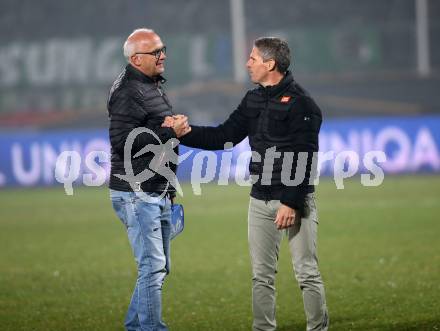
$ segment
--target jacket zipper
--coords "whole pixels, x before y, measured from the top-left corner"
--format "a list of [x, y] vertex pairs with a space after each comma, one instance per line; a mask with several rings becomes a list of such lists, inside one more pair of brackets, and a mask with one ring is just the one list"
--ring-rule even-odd
[[268, 105], [269, 101], [268, 92], [266, 88], [264, 88], [265, 96], [265, 106], [263, 111], [262, 111], [258, 125], [257, 132], [260, 132], [260, 134], [264, 135], [264, 131], [266, 124], [266, 116], [268, 121]]
[[167, 104], [170, 109], [171, 112], [174, 116], [173, 110], [172, 112], [172, 107], [171, 105], [164, 96], [164, 94], [161, 88], [159, 87], [161, 86], [157, 86], [157, 89], [164, 102]]
[[[269, 122], [269, 111], [268, 107], [269, 101], [269, 93], [267, 88], [265, 86], [264, 90], [265, 94], [265, 106], [260, 123], [260, 131], [263, 136], [265, 136], [264, 129], [268, 128]], [[270, 196], [269, 188], [265, 186], [260, 184], [263, 193], [265, 204], [267, 205], [271, 199], [271, 194]], [[263, 171], [263, 167], [260, 162], [260, 175], [262, 175]], [[263, 140], [265, 141], [268, 139], [266, 138]]]

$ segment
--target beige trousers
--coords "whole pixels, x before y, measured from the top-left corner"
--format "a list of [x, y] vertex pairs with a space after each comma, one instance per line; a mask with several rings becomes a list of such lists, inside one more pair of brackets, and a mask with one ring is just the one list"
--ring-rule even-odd
[[324, 287], [318, 267], [316, 242], [318, 221], [314, 193], [306, 195], [306, 202], [305, 215], [296, 219], [294, 225], [286, 230], [278, 230], [274, 222], [277, 211], [281, 204], [279, 200], [263, 201], [251, 197], [249, 206], [248, 221], [248, 237], [252, 268], [252, 281], [253, 327], [253, 331], [267, 331], [276, 329], [275, 308], [275, 275], [277, 271], [277, 265], [280, 244], [282, 239], [283, 233], [287, 234], [295, 275], [303, 295], [303, 300], [307, 323], [307, 330], [328, 330], [328, 316], [325, 297]]

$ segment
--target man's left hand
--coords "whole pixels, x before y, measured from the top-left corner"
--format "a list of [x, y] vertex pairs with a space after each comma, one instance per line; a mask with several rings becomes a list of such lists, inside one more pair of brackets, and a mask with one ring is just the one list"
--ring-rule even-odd
[[164, 121], [161, 126], [164, 127], [171, 127], [171, 129], [174, 125], [174, 118], [171, 116], [166, 116], [164, 120]]
[[277, 212], [276, 218], [274, 222], [277, 226], [277, 229], [281, 230], [292, 226], [293, 225], [294, 225], [296, 213], [295, 209], [289, 207], [283, 204], [282, 203]]

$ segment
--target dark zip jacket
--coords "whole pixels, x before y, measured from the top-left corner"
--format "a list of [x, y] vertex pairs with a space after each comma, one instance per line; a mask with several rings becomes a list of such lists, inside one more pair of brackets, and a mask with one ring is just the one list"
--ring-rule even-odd
[[[247, 137], [252, 151], [258, 152], [261, 158], [252, 158], [249, 167], [250, 174], [255, 178], [251, 191], [251, 197], [263, 200], [279, 200], [284, 204], [298, 210], [303, 210], [306, 193], [314, 192], [314, 186], [309, 184], [311, 170], [316, 170], [316, 159], [314, 163], [313, 153], [318, 151], [318, 136], [322, 120], [321, 110], [307, 92], [298, 84], [294, 80], [290, 72], [287, 72], [283, 79], [276, 86], [261, 87], [248, 91], [238, 107], [223, 124], [215, 127], [192, 126], [192, 131], [180, 139], [181, 143], [190, 147], [212, 150], [224, 149], [224, 144], [231, 141], [234, 146]], [[282, 152], [279, 156], [273, 155], [273, 167], [270, 158], [270, 152]], [[296, 171], [296, 166], [300, 163], [304, 164], [303, 170]], [[297, 172], [299, 182], [295, 183], [294, 179]], [[305, 158], [298, 158], [302, 153]], [[268, 162], [263, 162], [267, 156]]]
[[[111, 171], [109, 187], [114, 190], [127, 191], [133, 191], [132, 186], [126, 181], [114, 175], [126, 175], [124, 164], [124, 145], [131, 131], [136, 128], [148, 128], [156, 134], [158, 139], [148, 132], [137, 135], [133, 143], [130, 157], [132, 169], [135, 175], [148, 168], [153, 157], [153, 152], [148, 152], [136, 158], [132, 157], [148, 144], [159, 145], [158, 138], [161, 143], [165, 143], [172, 138], [176, 138], [173, 128], [161, 128], [165, 116], [173, 116], [172, 107], [160, 84], [166, 82], [162, 76], [151, 78], [128, 64], [113, 84], [108, 98], [109, 134], [111, 145]], [[156, 173], [143, 183], [135, 184], [136, 190], [148, 192], [162, 192], [166, 189], [170, 192], [175, 192], [174, 188], [168, 184], [168, 179]], [[176, 165], [170, 162], [169, 167], [176, 174]]]

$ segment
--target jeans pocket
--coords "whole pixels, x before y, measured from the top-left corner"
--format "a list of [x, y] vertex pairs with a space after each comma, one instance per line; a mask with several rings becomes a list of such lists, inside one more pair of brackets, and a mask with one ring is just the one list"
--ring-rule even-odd
[[309, 218], [316, 223], [319, 224], [317, 210], [315, 198], [315, 196], [314, 194], [310, 194], [306, 196], [306, 207], [308, 211], [308, 218]]
[[123, 224], [127, 227], [128, 227], [127, 216], [126, 208], [125, 204], [126, 204], [125, 200], [121, 197], [115, 196], [117, 197], [112, 196], [111, 199], [113, 208], [116, 214]]
[[134, 196], [132, 200], [133, 203], [142, 202], [149, 204], [160, 204], [162, 199], [166, 196], [166, 192], [159, 193], [155, 192], [134, 192]]

